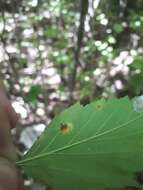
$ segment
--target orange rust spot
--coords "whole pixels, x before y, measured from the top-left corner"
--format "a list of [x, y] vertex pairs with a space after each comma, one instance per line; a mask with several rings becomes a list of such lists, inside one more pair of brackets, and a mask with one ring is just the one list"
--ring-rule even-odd
[[62, 134], [66, 134], [70, 132], [71, 132], [72, 128], [73, 130], [73, 125], [70, 123], [61, 123], [60, 128], [60, 130]]

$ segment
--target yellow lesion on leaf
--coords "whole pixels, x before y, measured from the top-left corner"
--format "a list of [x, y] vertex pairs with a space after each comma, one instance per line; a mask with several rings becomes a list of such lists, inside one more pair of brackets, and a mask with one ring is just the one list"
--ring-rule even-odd
[[70, 123], [61, 123], [60, 126], [60, 131], [62, 134], [66, 134], [70, 133], [73, 129], [73, 125]]

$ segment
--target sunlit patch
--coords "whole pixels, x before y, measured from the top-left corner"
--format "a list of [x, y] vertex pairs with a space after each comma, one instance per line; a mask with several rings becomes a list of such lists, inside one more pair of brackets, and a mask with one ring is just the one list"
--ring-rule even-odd
[[73, 125], [70, 123], [61, 123], [60, 128], [60, 130], [62, 134], [66, 134], [70, 133], [73, 129]]

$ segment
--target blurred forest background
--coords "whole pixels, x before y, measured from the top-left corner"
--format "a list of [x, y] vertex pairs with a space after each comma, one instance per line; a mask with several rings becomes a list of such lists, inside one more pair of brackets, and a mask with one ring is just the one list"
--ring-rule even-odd
[[[15, 109], [21, 116], [21, 120], [18, 127], [12, 131], [14, 142], [20, 155], [27, 151], [31, 146], [35, 140], [48, 124], [54, 116], [73, 103], [79, 101], [84, 105], [93, 100], [103, 97], [106, 98], [127, 96], [132, 97], [143, 93], [143, 0], [80, 0], [0, 0], [0, 73], [4, 81], [9, 96]], [[25, 177], [25, 184], [28, 189], [40, 190], [45, 188], [37, 185]]]

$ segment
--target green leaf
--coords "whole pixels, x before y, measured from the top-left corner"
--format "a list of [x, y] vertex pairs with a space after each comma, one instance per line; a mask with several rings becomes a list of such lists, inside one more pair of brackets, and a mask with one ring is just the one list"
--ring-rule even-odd
[[142, 56], [137, 56], [134, 60], [132, 64], [130, 65], [129, 66], [134, 69], [138, 69], [143, 71], [143, 60]]
[[28, 62], [26, 58], [22, 58], [20, 59], [19, 60], [19, 64], [23, 66], [22, 67], [26, 68], [28, 66]]
[[42, 91], [41, 86], [37, 85], [34, 85], [30, 88], [29, 92], [25, 98], [24, 98], [26, 102], [34, 103], [34, 105], [37, 101], [38, 96]]
[[117, 23], [113, 25], [113, 29], [116, 33], [120, 33], [123, 32], [124, 28], [123, 28], [122, 24]]
[[54, 26], [50, 27], [52, 26], [49, 26], [45, 28], [44, 31], [44, 36], [47, 38], [57, 38], [57, 37], [60, 33], [60, 29], [58, 27]]
[[143, 112], [135, 112], [134, 105], [127, 97], [120, 99], [100, 100], [92, 103], [84, 107], [78, 103], [63, 112], [52, 121], [49, 126], [30, 150], [17, 164], [22, 167], [27, 174], [37, 180], [48, 184], [51, 189], [56, 190], [117, 190], [126, 189], [129, 187], [140, 187], [141, 180], [137, 180], [143, 168]]
[[129, 84], [130, 84], [132, 88], [134, 88], [135, 91], [140, 91], [141, 90], [143, 85], [142, 86], [143, 82], [143, 74], [141, 73], [137, 74], [135, 74], [131, 76], [130, 76], [129, 80]]
[[61, 51], [56, 51], [54, 52], [55, 51], [49, 53], [49, 58], [50, 60], [55, 62], [57, 64], [70, 64], [72, 61], [72, 57], [70, 53], [68, 53]]

